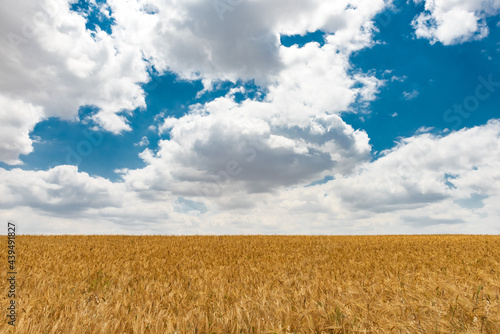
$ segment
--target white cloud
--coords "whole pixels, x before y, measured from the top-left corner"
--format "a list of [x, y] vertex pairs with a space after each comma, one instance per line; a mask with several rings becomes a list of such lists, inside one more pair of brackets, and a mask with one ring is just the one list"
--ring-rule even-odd
[[[498, 139], [500, 132], [500, 121], [491, 121], [486, 125], [454, 132], [444, 137], [436, 136], [426, 133], [403, 139], [400, 144], [372, 163], [367, 163], [354, 175], [341, 176], [336, 174], [334, 180], [310, 187], [287, 188], [277, 194], [254, 196], [249, 199], [256, 203], [250, 218], [246, 219], [244, 210], [238, 210], [240, 221], [265, 223], [272, 226], [271, 233], [345, 233], [354, 234], [393, 233], [498, 233], [497, 219], [500, 212], [496, 204], [500, 198], [500, 146]], [[456, 188], [451, 188], [446, 185], [445, 173], [457, 175], [452, 181]]]
[[68, 2], [61, 0], [51, 0], [36, 2], [22, 0], [13, 2], [1, 2], [0, 7], [1, 17], [0, 24], [0, 31], [5, 32], [0, 39], [0, 57], [2, 61], [0, 68], [0, 90], [11, 98], [43, 111], [44, 117], [59, 117], [74, 120], [81, 105], [96, 105], [102, 110], [94, 119], [107, 130], [117, 133], [128, 130], [129, 126], [120, 112], [145, 106], [144, 94], [138, 83], [147, 81], [146, 64], [143, 60], [141, 51], [129, 45], [126, 41], [115, 38], [100, 30], [93, 35], [85, 27], [85, 19], [76, 13], [70, 11]]
[[372, 19], [376, 13], [382, 10], [386, 5], [383, 0], [367, 1], [338, 1], [312, 0], [243, 1], [224, 13], [222, 21], [213, 1], [194, 0], [190, 1], [159, 0], [147, 2], [157, 9], [154, 16], [143, 10], [144, 1], [130, 1], [126, 3], [114, 0], [109, 2], [116, 22], [115, 35], [140, 49], [156, 68], [161, 71], [167, 68], [188, 78], [204, 78], [207, 84], [212, 80], [248, 80], [255, 79], [258, 83], [265, 84], [272, 81], [285, 66], [280, 56], [279, 34], [292, 35], [322, 30], [328, 33], [336, 33], [329, 36], [330, 44], [337, 48], [350, 51], [364, 47], [371, 42]]
[[[0, 168], [0, 217], [6, 220], [18, 222], [21, 227], [21, 233], [67, 233], [71, 234], [80, 233], [86, 234], [127, 233], [136, 234], [148, 229], [154, 231], [162, 227], [166, 220], [179, 215], [174, 212], [175, 197], [159, 194], [156, 198], [142, 199], [134, 192], [129, 190], [125, 184], [118, 182], [114, 183], [104, 178], [90, 176], [86, 173], [77, 171], [77, 167], [64, 165], [52, 168], [47, 171], [27, 171], [19, 169], [8, 171]], [[184, 222], [189, 218], [181, 216], [180, 221]]]
[[435, 128], [433, 127], [429, 127], [423, 126], [419, 128], [418, 128], [416, 132], [417, 134], [422, 133], [426, 133], [431, 131]]
[[148, 146], [150, 143], [147, 137], [145, 136], [143, 136], [141, 140], [142, 141], [138, 141], [140, 142], [134, 144], [134, 146], [140, 146], [140, 147], [144, 146]]
[[[500, 10], [500, 0], [425, 0], [425, 11], [421, 13], [413, 20], [412, 24], [415, 29], [417, 37], [429, 39], [431, 43], [440, 42], [445, 45], [458, 44], [474, 39], [481, 39], [488, 35], [488, 28], [485, 20], [487, 17], [497, 15]], [[416, 1], [419, 4], [422, 0]]]
[[[493, 170], [499, 166], [500, 146], [497, 139], [500, 132], [500, 121], [492, 121], [484, 126], [454, 132], [444, 137], [435, 136], [428, 133], [419, 134], [413, 137], [404, 139], [394, 148], [385, 152], [383, 157], [363, 168], [358, 176], [339, 179], [333, 185], [346, 205], [357, 210], [366, 210], [370, 212], [379, 212], [426, 207], [436, 205], [444, 201], [470, 197], [474, 192], [489, 196], [498, 196], [500, 174]], [[450, 219], [460, 218], [459, 213], [464, 211], [455, 204], [449, 203], [446, 212]], [[459, 176], [452, 181], [456, 188], [450, 188], [445, 183], [445, 173]]]
[[400, 77], [393, 75], [390, 80], [392, 82], [404, 82], [407, 78], [407, 76], [400, 76]]
[[[124, 175], [125, 181], [134, 189], [148, 191], [170, 191], [178, 195], [201, 196], [205, 195], [218, 197], [233, 192], [249, 193], [273, 191], [278, 188], [307, 182], [332, 171], [348, 174], [358, 164], [370, 158], [370, 147], [366, 133], [354, 130], [337, 116], [332, 115], [313, 118], [301, 126], [292, 125], [288, 126], [274, 120], [276, 111], [271, 103], [250, 101], [239, 105], [228, 99], [222, 98], [197, 108], [193, 108], [191, 113], [179, 119], [170, 118], [166, 120], [163, 129], [170, 132], [170, 139], [159, 142], [160, 150], [155, 154], [148, 150], [144, 151], [142, 156], [148, 166], [143, 169], [131, 171]], [[261, 116], [268, 114], [270, 119]]]
[[22, 154], [28, 154], [33, 151], [32, 140], [28, 134], [32, 131], [37, 122], [42, 118], [42, 111], [40, 107], [36, 107], [31, 104], [16, 99], [12, 99], [0, 93], [0, 160], [12, 165], [21, 164], [19, 157]]
[[27, 171], [19, 169], [8, 171], [0, 168], [0, 176], [2, 187], [2, 200], [0, 206], [5, 207], [27, 206], [56, 215], [64, 215], [73, 214], [90, 209], [121, 206], [119, 197], [121, 185], [113, 183], [105, 179], [91, 177], [85, 173], [79, 173], [75, 166], [59, 166], [47, 171]]
[[418, 98], [419, 92], [415, 89], [410, 92], [404, 91], [403, 94], [403, 98], [406, 100], [411, 100], [416, 98], [417, 96]]

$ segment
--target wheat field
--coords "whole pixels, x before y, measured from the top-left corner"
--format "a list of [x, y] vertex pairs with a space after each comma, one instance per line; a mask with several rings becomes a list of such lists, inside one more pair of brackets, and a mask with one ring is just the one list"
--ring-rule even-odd
[[[26, 236], [17, 236], [17, 319], [15, 327], [8, 325], [5, 316], [0, 326], [0, 333], [419, 333], [500, 333], [500, 236]], [[7, 264], [7, 252], [0, 252], [0, 262]], [[2, 305], [8, 305], [7, 291], [4, 292]], [[2, 281], [7, 279], [4, 269]]]

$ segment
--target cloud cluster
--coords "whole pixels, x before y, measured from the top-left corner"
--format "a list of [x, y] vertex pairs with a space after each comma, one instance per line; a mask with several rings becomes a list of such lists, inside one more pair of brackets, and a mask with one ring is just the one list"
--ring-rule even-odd
[[86, 19], [70, 9], [69, 2], [62, 0], [48, 0], [37, 2], [22, 0], [14, 2], [1, 2], [0, 9], [3, 18], [0, 20], [1, 40], [0, 56], [2, 60], [0, 89], [9, 99], [18, 100], [42, 110], [44, 117], [60, 117], [66, 119], [75, 119], [81, 105], [95, 105], [101, 110], [95, 119], [104, 129], [117, 133], [130, 128], [121, 112], [145, 106], [144, 95], [139, 83], [148, 81], [147, 67], [140, 50], [131, 46], [124, 40], [116, 38], [99, 29], [94, 32], [86, 29]]
[[[150, 81], [149, 70], [153, 68], [161, 73], [168, 70], [188, 79], [202, 79], [208, 90], [215, 80], [256, 80], [259, 84], [279, 87], [275, 93], [287, 88], [275, 83], [293, 75], [294, 81], [306, 79], [312, 82], [316, 71], [304, 76], [308, 70], [323, 71], [317, 64], [312, 68], [306, 63], [295, 67], [299, 74], [288, 70], [290, 63], [304, 62], [311, 49], [283, 51], [280, 42], [280, 34], [303, 34], [320, 29], [329, 34], [330, 53], [340, 51], [345, 58], [353, 51], [371, 44], [372, 17], [386, 6], [384, 1], [343, 1], [305, 0], [269, 2], [265, 1], [242, 2], [225, 15], [223, 21], [211, 1], [194, 0], [190, 1], [159, 0], [145, 1], [108, 1], [106, 5], [94, 6], [101, 16], [113, 18], [111, 31], [103, 31], [97, 26], [95, 32], [86, 28], [88, 13], [71, 11], [71, 2], [63, 0], [46, 0], [38, 2], [22, 0], [13, 3], [1, 2], [0, 7], [0, 31], [5, 32], [0, 39], [0, 66], [2, 101], [17, 101], [15, 109], [22, 105], [24, 109], [21, 113], [27, 115], [35, 108], [38, 116], [31, 122], [16, 122], [16, 115], [6, 106], [2, 112], [5, 124], [16, 124], [20, 133], [29, 132], [37, 121], [49, 117], [77, 119], [79, 107], [87, 105], [96, 106], [99, 111], [92, 118], [103, 129], [118, 134], [131, 129], [126, 116], [135, 109], [146, 107], [142, 84]], [[29, 153], [29, 139], [25, 139], [22, 147], [14, 143], [10, 144], [9, 155], [1, 154], [0, 159], [13, 163], [20, 163], [16, 155]], [[330, 105], [332, 99], [343, 99], [337, 103], [343, 107], [354, 93], [348, 90], [340, 91], [332, 89], [323, 93]], [[306, 94], [316, 90], [309, 82], [307, 90], [301, 90], [300, 102], [312, 101], [315, 96]], [[334, 72], [326, 73], [332, 81], [337, 76], [347, 77], [342, 68], [334, 67]], [[361, 78], [373, 86], [377, 81]], [[320, 80], [317, 85], [332, 83]]]
[[[236, 219], [252, 224], [256, 222], [266, 224], [279, 233], [344, 233], [361, 234], [384, 233], [498, 233], [497, 219], [500, 212], [496, 204], [500, 198], [500, 144], [498, 140], [500, 133], [500, 121], [492, 120], [486, 125], [458, 131], [446, 135], [418, 134], [404, 139], [394, 148], [385, 152], [382, 157], [357, 169], [356, 174], [347, 176], [335, 175], [333, 180], [308, 187], [289, 188], [273, 195], [253, 196], [252, 200], [258, 204], [247, 218], [242, 210]], [[286, 225], [279, 223], [286, 220]]]
[[[383, 0], [318, 0], [236, 1], [224, 9], [213, 7], [218, 1], [188, 0], [109, 1], [97, 9], [114, 17], [111, 31], [87, 30], [84, 14], [71, 11], [68, 1], [48, 0], [38, 3], [21, 0], [14, 3], [0, 3], [0, 30], [8, 32], [0, 39], [0, 76], [0, 161], [19, 165], [19, 155], [32, 152], [31, 129], [45, 117], [77, 118], [79, 106], [94, 105], [100, 109], [92, 117], [101, 128], [118, 134], [131, 129], [126, 116], [136, 108], [147, 107], [141, 84], [150, 80], [148, 70], [171, 71], [186, 79], [201, 79], [207, 91], [217, 82], [255, 80], [267, 94], [259, 99], [235, 100], [234, 91], [212, 101], [190, 106], [187, 114], [178, 118], [165, 117], [158, 128], [162, 137], [155, 152], [146, 148], [140, 155], [147, 167], [133, 170], [121, 169], [122, 180], [115, 182], [83, 173], [73, 166], [57, 166], [46, 171], [0, 170], [0, 220], [40, 221], [28, 224], [29, 233], [394, 233], [412, 231], [441, 233], [453, 228], [464, 233], [498, 230], [495, 220], [500, 214], [496, 206], [500, 196], [500, 122], [493, 120], [483, 126], [437, 135], [424, 127], [373, 161], [368, 134], [343, 122], [341, 114], [374, 99], [382, 82], [370, 74], [354, 72], [349, 60], [353, 52], [373, 45], [373, 18], [389, 4]], [[426, 1], [426, 11], [414, 20], [417, 36], [448, 45], [486, 35], [482, 20], [499, 9], [499, 1], [434, 1]], [[304, 34], [318, 30], [325, 32], [323, 44], [312, 42], [301, 47], [280, 45], [280, 35]], [[403, 93], [406, 99], [417, 98], [417, 91]], [[134, 145], [148, 146], [147, 137]]]
[[278, 188], [308, 182], [333, 172], [348, 174], [360, 163], [370, 159], [370, 147], [366, 133], [354, 130], [336, 115], [325, 115], [312, 119], [301, 126], [286, 126], [275, 120], [279, 115], [270, 102], [246, 101], [240, 105], [226, 98], [221, 98], [202, 106], [194, 107], [189, 114], [181, 118], [168, 118], [162, 128], [170, 133], [170, 139], [161, 141], [160, 148], [156, 153], [146, 150], [142, 156], [148, 166], [143, 169], [128, 171], [123, 175], [124, 179], [136, 189], [147, 191], [166, 191], [185, 196], [208, 196], [215, 197], [237, 192], [247, 193], [270, 192]]
[[77, 166], [66, 166], [62, 165], [46, 171], [27, 171], [19, 169], [8, 171], [0, 169], [0, 176], [2, 188], [2, 199], [0, 206], [4, 208], [22, 206], [28, 206], [53, 215], [71, 215], [80, 213], [89, 209], [95, 209], [120, 206], [120, 191], [124, 189], [122, 184], [114, 184], [104, 178], [92, 177], [83, 172], [78, 172]]
[[446, 45], [462, 43], [474, 39], [481, 39], [488, 35], [488, 29], [485, 18], [496, 15], [500, 12], [500, 0], [458, 0], [454, 1], [446, 0], [414, 0], [415, 4], [425, 1], [425, 11], [419, 14], [412, 23], [413, 27], [415, 28], [417, 37], [429, 39], [431, 43], [440, 42]]
[[[280, 55], [280, 35], [301, 35], [319, 30], [331, 35], [331, 43], [339, 49], [354, 50], [367, 45], [370, 41], [371, 19], [387, 5], [384, 0], [364, 1], [287, 0], [267, 1], [261, 0], [232, 2], [196, 0], [188, 1], [165, 0], [135, 1], [124, 2], [112, 0], [108, 2], [115, 19], [114, 34], [143, 51], [145, 56], [159, 72], [168, 69], [188, 78], [203, 78], [208, 85], [211, 80], [255, 80], [263, 85], [269, 82], [286, 66]], [[218, 5], [225, 4], [221, 12]]]
[[[485, 125], [441, 135], [422, 133], [401, 140], [399, 144], [372, 163], [367, 162], [358, 168], [349, 176], [334, 172], [333, 177], [307, 187], [305, 183], [264, 192], [246, 193], [239, 191], [223, 192], [216, 197], [196, 195], [179, 196], [179, 189], [196, 181], [176, 175], [169, 180], [177, 184], [178, 190], [159, 179], [154, 180], [160, 184], [147, 184], [143, 189], [137, 178], [127, 178], [122, 182], [112, 182], [79, 172], [73, 166], [61, 166], [45, 171], [0, 170], [1, 188], [0, 215], [1, 219], [15, 219], [28, 222], [32, 216], [47, 222], [44, 226], [28, 226], [33, 233], [81, 233], [87, 227], [100, 225], [99, 233], [223, 233], [345, 233], [353, 234], [400, 233], [498, 233], [497, 218], [500, 214], [497, 204], [500, 199], [500, 121], [494, 120]], [[187, 151], [186, 160], [193, 157]], [[268, 180], [273, 185], [280, 181]], [[140, 174], [147, 177], [147, 170]]]
[[[499, 173], [493, 170], [499, 166], [500, 146], [497, 139], [500, 132], [500, 122], [494, 119], [484, 126], [461, 130], [445, 136], [437, 136], [429, 133], [417, 134], [412, 137], [404, 139], [394, 148], [384, 152], [384, 156], [362, 169], [356, 177], [343, 178], [335, 181], [335, 185], [340, 192], [343, 201], [354, 209], [360, 209], [376, 212], [391, 211], [393, 207], [402, 208], [417, 208], [447, 199], [469, 198], [472, 194], [497, 195]], [[447, 210], [446, 214], [453, 214], [452, 210]], [[453, 180], [448, 180], [447, 175], [452, 176]]]
[[230, 92], [227, 96], [202, 104], [193, 105], [187, 115], [179, 118], [167, 118], [160, 127], [160, 132], [169, 134], [169, 139], [160, 141], [158, 152], [144, 151], [142, 157], [148, 166], [144, 169], [128, 171], [123, 175], [124, 179], [138, 189], [146, 191], [168, 190], [183, 196], [203, 196], [218, 197], [228, 193], [243, 193], [269, 192], [280, 188], [311, 181], [333, 173], [348, 174], [359, 164], [371, 158], [369, 140], [365, 132], [353, 129], [338, 116], [341, 112], [349, 110], [352, 103], [372, 100], [382, 82], [375, 78], [360, 74], [348, 75], [350, 50], [340, 50], [333, 39], [328, 39], [323, 47], [316, 43], [310, 43], [302, 47], [279, 47], [280, 57], [285, 67], [276, 77], [275, 82], [269, 85], [267, 95], [261, 100], [247, 100], [237, 103]]
[[30, 132], [42, 117], [43, 113], [40, 107], [34, 106], [21, 100], [12, 99], [0, 93], [0, 161], [13, 165], [20, 164], [19, 154], [28, 154], [33, 151], [32, 140], [29, 135]]

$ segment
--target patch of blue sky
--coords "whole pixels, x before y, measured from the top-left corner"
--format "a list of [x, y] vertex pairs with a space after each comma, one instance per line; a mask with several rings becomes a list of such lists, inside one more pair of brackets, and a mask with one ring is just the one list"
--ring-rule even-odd
[[243, 91], [238, 92], [234, 94], [235, 102], [240, 103], [244, 101], [244, 100], [248, 100], [263, 101], [267, 95], [268, 91], [267, 88], [262, 87], [256, 84], [254, 80], [243, 82], [239, 81], [234, 84], [234, 88], [243, 87]]
[[[115, 135], [111, 133], [99, 130], [94, 130], [95, 126], [92, 122], [79, 122], [50, 118], [38, 123], [31, 135], [32, 138], [39, 138], [38, 142], [34, 143], [34, 152], [20, 158], [24, 162], [23, 169], [40, 169], [44, 170], [59, 165], [77, 165], [80, 171], [114, 180], [118, 179], [118, 175], [114, 173], [115, 169], [127, 168], [131, 169], [143, 167], [144, 163], [137, 155], [145, 148], [135, 145], [141, 138], [140, 134], [147, 132], [148, 123], [145, 113], [137, 112], [132, 115], [132, 120], [135, 131], [122, 135]], [[80, 110], [80, 118], [83, 119], [95, 112], [95, 108], [83, 106]], [[148, 136], [154, 136], [155, 132], [149, 131]]]
[[304, 35], [280, 35], [280, 44], [286, 47], [290, 47], [296, 44], [300, 48], [307, 44], [307, 43], [316, 42], [323, 46], [325, 43], [324, 36], [325, 38], [325, 32], [318, 30], [314, 32], [309, 32]]
[[462, 207], [466, 209], [479, 209], [484, 207], [484, 205], [483, 201], [488, 198], [488, 196], [476, 193], [473, 193], [469, 198], [459, 199], [455, 200], [454, 202]]
[[263, 101], [267, 95], [268, 91], [267, 88], [257, 85], [254, 80], [246, 81], [239, 80], [235, 82], [225, 81], [221, 81], [214, 83], [214, 86], [212, 90], [204, 92], [195, 102], [198, 103], [206, 103], [212, 101], [217, 98], [222, 97], [227, 95], [231, 90], [236, 89], [234, 95], [234, 99], [236, 103], [240, 103], [248, 99], [260, 101]]
[[[421, 5], [409, 5], [400, 1], [395, 3], [397, 8], [396, 12], [388, 11], [380, 14], [374, 21], [379, 31], [374, 37], [378, 42], [373, 47], [360, 50], [351, 57], [353, 71], [373, 73], [379, 78], [385, 80], [385, 85], [381, 88], [376, 100], [370, 103], [366, 111], [366, 106], [353, 106], [355, 112], [342, 114], [343, 120], [357, 128], [364, 129], [368, 134], [374, 151], [380, 151], [393, 147], [396, 138], [412, 136], [421, 126], [434, 127], [434, 131], [452, 130], [484, 124], [490, 119], [500, 117], [500, 61], [499, 54], [500, 27], [497, 26], [498, 18], [492, 18], [487, 22], [491, 33], [481, 41], [472, 41], [457, 45], [444, 46], [440, 43], [431, 44], [428, 40], [416, 38], [411, 23], [413, 19], [422, 10]], [[481, 89], [481, 93], [489, 96], [484, 99], [476, 99], [477, 86], [490, 79], [499, 86], [490, 87], [492, 91]], [[456, 106], [472, 111], [461, 114], [455, 110]]]
[[194, 201], [186, 199], [182, 197], [178, 197], [177, 202], [174, 208], [174, 211], [181, 213], [188, 213], [193, 211], [197, 211], [202, 214], [203, 214], [209, 211], [208, 210], [204, 203]]
[[96, 31], [98, 26], [102, 31], [104, 31], [109, 34], [113, 33], [112, 32], [112, 27], [115, 21], [112, 16], [112, 12], [109, 6], [107, 6], [105, 0], [79, 0], [69, 5], [70, 9], [80, 14], [87, 19], [86, 25], [86, 29], [93, 31]]
[[458, 176], [457, 175], [453, 175], [451, 174], [445, 173], [445, 177], [444, 175], [445, 181], [445, 185], [449, 187], [447, 188], [453, 189], [457, 189], [457, 187], [449, 180], [453, 180], [458, 178]]
[[326, 183], [335, 179], [333, 176], [325, 176], [323, 179], [314, 181], [309, 184], [304, 186], [305, 187], [310, 187], [318, 185], [326, 184]]
[[[197, 96], [198, 92], [202, 91], [203, 87], [201, 80], [193, 81], [181, 80], [176, 74], [169, 72], [160, 75], [154, 70], [150, 72], [151, 80], [142, 86], [146, 97], [147, 113], [152, 116], [148, 126], [154, 124], [154, 117], [160, 114], [177, 118], [181, 117], [187, 113], [191, 104], [197, 103]], [[132, 123], [133, 127], [136, 125]]]

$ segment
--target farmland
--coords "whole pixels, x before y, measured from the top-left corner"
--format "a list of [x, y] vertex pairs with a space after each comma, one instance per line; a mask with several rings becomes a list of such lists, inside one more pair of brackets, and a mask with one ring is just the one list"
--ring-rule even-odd
[[[0, 324], [0, 333], [302, 333], [500, 333], [500, 236], [173, 236], [17, 236], [17, 319], [15, 328], [8, 325], [5, 316]], [[6, 268], [7, 252], [0, 250], [0, 259]], [[2, 308], [8, 304], [7, 292], [4, 288]], [[2, 282], [7, 281], [7, 270], [3, 269]]]

